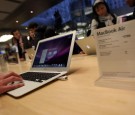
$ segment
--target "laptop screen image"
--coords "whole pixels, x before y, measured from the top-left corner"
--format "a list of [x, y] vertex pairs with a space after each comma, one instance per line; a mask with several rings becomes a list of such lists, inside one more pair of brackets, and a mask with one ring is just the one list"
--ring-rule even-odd
[[37, 68], [47, 68], [45, 67], [50, 68], [48, 67], [52, 68], [57, 67], [55, 68], [60, 67], [58, 68], [62, 67], [66, 67], [67, 66], [68, 58], [70, 51], [71, 44], [72, 40], [73, 34], [68, 34], [70, 35], [63, 36], [57, 39], [51, 40], [45, 42], [41, 42], [38, 47], [33, 63], [32, 67]]

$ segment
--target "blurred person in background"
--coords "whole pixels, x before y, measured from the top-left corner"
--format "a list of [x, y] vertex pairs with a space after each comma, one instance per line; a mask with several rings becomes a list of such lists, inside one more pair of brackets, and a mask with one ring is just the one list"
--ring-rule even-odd
[[45, 33], [45, 38], [53, 37], [54, 36], [58, 35], [57, 33], [56, 35], [55, 29], [51, 27], [47, 27]]
[[111, 12], [107, 4], [104, 0], [96, 0], [93, 6], [93, 13], [94, 17], [91, 24], [91, 35], [95, 34], [94, 33], [94, 30], [97, 29], [102, 28], [108, 26], [110, 26], [116, 24], [116, 15], [115, 15], [112, 13]]
[[28, 30], [30, 37], [30, 42], [32, 45], [33, 46], [34, 45], [36, 49], [36, 47], [37, 45], [39, 40], [41, 40], [45, 38], [45, 36], [46, 26], [44, 25], [38, 25], [37, 23], [33, 22], [28, 25]]
[[13, 44], [15, 44], [17, 46], [19, 55], [20, 61], [24, 61], [25, 59], [25, 49], [32, 47], [31, 46], [26, 36], [23, 36], [19, 30], [17, 29], [13, 29], [11, 32], [11, 33], [13, 36]]

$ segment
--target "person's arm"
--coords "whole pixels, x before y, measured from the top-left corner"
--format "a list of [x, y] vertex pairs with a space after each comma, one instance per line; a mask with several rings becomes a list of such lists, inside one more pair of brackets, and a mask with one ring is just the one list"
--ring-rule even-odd
[[[11, 72], [7, 74], [1, 73], [0, 74], [0, 94], [7, 92], [7, 91], [15, 89], [20, 87], [24, 85], [25, 84], [21, 81], [23, 81], [22, 77], [17, 74], [13, 72]], [[16, 84], [9, 84], [16, 81], [20, 81], [22, 83]]]
[[97, 29], [98, 23], [95, 19], [93, 19], [91, 25], [91, 35], [95, 34], [94, 33], [94, 30]]

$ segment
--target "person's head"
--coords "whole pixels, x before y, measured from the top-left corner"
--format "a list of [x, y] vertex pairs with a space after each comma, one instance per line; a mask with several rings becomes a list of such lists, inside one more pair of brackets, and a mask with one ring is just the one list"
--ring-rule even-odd
[[35, 32], [30, 30], [29, 32], [29, 36], [32, 38], [36, 37], [35, 36]]
[[17, 29], [13, 29], [11, 32], [11, 34], [15, 37], [13, 38], [20, 39], [21, 38], [21, 34], [19, 30]]
[[38, 24], [33, 22], [34, 23], [30, 23], [28, 26], [28, 30], [32, 32], [36, 32], [34, 31], [38, 28]]
[[131, 7], [135, 6], [135, 0], [126, 0], [127, 5], [129, 5]]
[[109, 13], [110, 13], [109, 7], [108, 6], [106, 2], [102, 0], [96, 0], [93, 6], [93, 11], [94, 15], [99, 16], [105, 16]]
[[38, 24], [34, 22], [33, 22], [29, 24], [28, 27], [28, 31], [31, 38], [34, 38], [36, 33], [37, 27], [38, 29]]

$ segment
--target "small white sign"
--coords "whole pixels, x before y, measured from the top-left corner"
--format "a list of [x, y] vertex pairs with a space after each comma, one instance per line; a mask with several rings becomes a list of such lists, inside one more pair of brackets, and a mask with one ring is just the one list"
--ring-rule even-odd
[[134, 20], [123, 23], [99, 29], [96, 30], [94, 34], [95, 40], [96, 40], [97, 54], [99, 64], [100, 76], [110, 77], [108, 76], [115, 77], [135, 77], [135, 20]]

